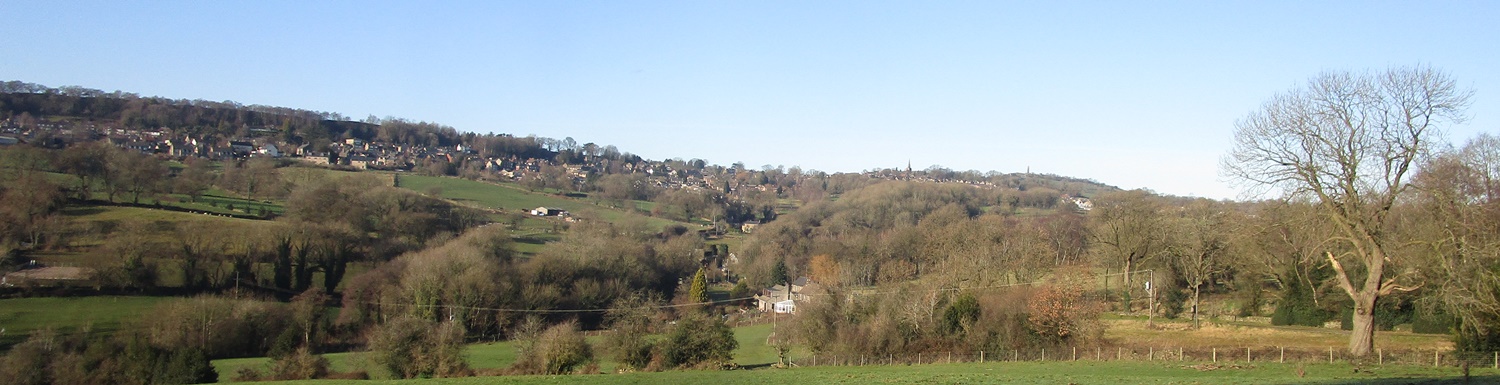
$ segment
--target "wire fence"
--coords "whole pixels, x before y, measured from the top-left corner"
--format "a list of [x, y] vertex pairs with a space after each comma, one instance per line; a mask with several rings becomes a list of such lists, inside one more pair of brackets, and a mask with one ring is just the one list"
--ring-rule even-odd
[[1500, 369], [1500, 352], [1457, 352], [1449, 350], [1426, 350], [1414, 349], [1392, 350], [1377, 349], [1364, 357], [1355, 357], [1340, 349], [1292, 347], [1090, 347], [1084, 348], [1024, 349], [1020, 350], [931, 352], [900, 354], [843, 354], [825, 353], [788, 356], [786, 365], [798, 366], [916, 365], [954, 363], [1085, 361], [1150, 361], [1229, 365], [1265, 363], [1317, 363], [1358, 362], [1364, 365], [1390, 365], [1489, 368]]

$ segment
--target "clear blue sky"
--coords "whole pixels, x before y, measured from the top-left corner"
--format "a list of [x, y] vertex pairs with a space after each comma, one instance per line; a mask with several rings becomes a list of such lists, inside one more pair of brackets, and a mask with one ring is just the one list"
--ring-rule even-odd
[[701, 158], [717, 164], [780, 165], [835, 172], [935, 164], [957, 170], [1054, 173], [1172, 194], [1232, 198], [1238, 194], [1218, 176], [1218, 159], [1229, 150], [1234, 122], [1273, 96], [1324, 70], [1362, 70], [1414, 64], [1435, 65], [1477, 90], [1469, 123], [1448, 130], [1454, 142], [1500, 127], [1500, 1], [1093, 2], [755, 1], [612, 2], [608, 1], [444, 2], [289, 1], [95, 2], [0, 1], [0, 78], [55, 86], [72, 85], [174, 98], [221, 100], [336, 112], [360, 119], [372, 114], [443, 123], [464, 131], [575, 138], [578, 143], [610, 144], [648, 158]]

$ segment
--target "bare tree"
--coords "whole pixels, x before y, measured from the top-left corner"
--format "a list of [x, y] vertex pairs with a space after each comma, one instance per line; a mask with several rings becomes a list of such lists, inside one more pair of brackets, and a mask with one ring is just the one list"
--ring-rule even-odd
[[1106, 193], [1095, 199], [1095, 209], [1089, 213], [1089, 233], [1094, 245], [1092, 249], [1106, 264], [1115, 265], [1124, 270], [1124, 299], [1126, 310], [1130, 310], [1130, 291], [1133, 272], [1149, 259], [1157, 257], [1165, 247], [1161, 204], [1148, 192], [1140, 190]]
[[1222, 205], [1206, 200], [1199, 200], [1191, 203], [1183, 210], [1181, 215], [1173, 219], [1167, 236], [1169, 245], [1166, 249], [1166, 255], [1192, 291], [1192, 317], [1195, 327], [1198, 327], [1201, 290], [1203, 285], [1224, 272], [1225, 265], [1223, 256], [1227, 249], [1229, 232], [1225, 230], [1233, 213], [1226, 211]]
[[1405, 260], [1404, 255], [1393, 255], [1391, 211], [1400, 195], [1407, 189], [1413, 165], [1428, 154], [1432, 142], [1440, 137], [1439, 126], [1463, 121], [1472, 91], [1459, 88], [1449, 74], [1427, 67], [1401, 67], [1375, 73], [1328, 72], [1312, 78], [1308, 84], [1279, 95], [1236, 123], [1235, 147], [1223, 162], [1224, 173], [1264, 192], [1271, 190], [1314, 202], [1338, 231], [1327, 241], [1325, 255], [1340, 285], [1354, 302], [1353, 330], [1349, 346], [1351, 355], [1365, 356], [1373, 345], [1373, 311], [1377, 298], [1397, 290], [1410, 290], [1414, 287], [1401, 283], [1402, 274], [1389, 274], [1388, 264]]
[[1427, 250], [1434, 284], [1430, 289], [1445, 311], [1459, 320], [1459, 350], [1492, 350], [1496, 335], [1500, 335], [1500, 279], [1496, 267], [1500, 262], [1500, 211], [1500, 137], [1484, 134], [1469, 141], [1462, 150], [1439, 157], [1424, 166], [1413, 182], [1421, 191], [1414, 217], [1414, 226]]

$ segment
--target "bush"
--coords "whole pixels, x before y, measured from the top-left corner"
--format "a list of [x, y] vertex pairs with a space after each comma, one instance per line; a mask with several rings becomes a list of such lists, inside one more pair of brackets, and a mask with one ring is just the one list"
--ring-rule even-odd
[[1451, 333], [1455, 326], [1455, 320], [1450, 316], [1443, 312], [1436, 312], [1432, 314], [1418, 314], [1413, 317], [1412, 322], [1412, 332], [1423, 334], [1447, 334]]
[[568, 374], [593, 361], [593, 350], [578, 330], [576, 322], [568, 322], [562, 324], [554, 325], [538, 335], [530, 337], [531, 341], [523, 341], [521, 351], [513, 371], [520, 374]]
[[326, 378], [329, 373], [329, 361], [324, 357], [313, 353], [306, 347], [302, 347], [291, 354], [285, 355], [273, 361], [270, 368], [270, 375], [273, 380], [301, 380]]
[[462, 357], [463, 341], [462, 328], [453, 322], [437, 323], [424, 319], [412, 317], [401, 317], [381, 325], [375, 330], [370, 342], [370, 349], [376, 352], [375, 361], [385, 367], [395, 376], [402, 378], [431, 377], [454, 377], [472, 374]]
[[963, 294], [944, 310], [940, 325], [941, 333], [952, 336], [960, 336], [966, 334], [973, 324], [979, 317], [981, 310], [976, 298], [971, 294]]
[[43, 385], [51, 382], [47, 375], [48, 373], [47, 366], [56, 354], [55, 350], [52, 346], [54, 337], [49, 331], [36, 332], [23, 343], [13, 346], [9, 352], [0, 361], [0, 378], [6, 378], [7, 383], [19, 385]]
[[161, 384], [190, 384], [213, 383], [218, 381], [218, 373], [212, 366], [208, 356], [200, 349], [188, 349], [166, 353], [163, 368], [157, 372], [156, 383]]
[[1087, 285], [1078, 283], [1086, 281], [1089, 277], [1082, 273], [1060, 273], [1053, 281], [1037, 288], [1028, 302], [1027, 314], [1031, 329], [1044, 341], [1055, 344], [1067, 344], [1072, 342], [1098, 339], [1102, 334], [1102, 325], [1098, 324], [1098, 316], [1104, 305], [1083, 297], [1083, 289]]
[[1185, 303], [1189, 296], [1186, 291], [1169, 286], [1165, 286], [1164, 295], [1161, 304], [1162, 314], [1165, 318], [1172, 319], [1178, 318], [1185, 309]]
[[720, 319], [711, 319], [689, 311], [686, 316], [680, 319], [662, 343], [662, 354], [666, 365], [670, 367], [694, 367], [706, 363], [724, 364], [732, 360], [732, 352], [738, 346], [732, 330]]

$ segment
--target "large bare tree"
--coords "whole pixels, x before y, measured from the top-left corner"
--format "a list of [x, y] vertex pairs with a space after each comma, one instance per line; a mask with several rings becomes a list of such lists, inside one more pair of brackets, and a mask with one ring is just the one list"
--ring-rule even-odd
[[1307, 84], [1276, 96], [1236, 124], [1235, 147], [1222, 163], [1226, 174], [1264, 192], [1274, 191], [1314, 202], [1337, 231], [1326, 243], [1325, 257], [1336, 272], [1337, 285], [1354, 301], [1353, 329], [1349, 345], [1351, 355], [1365, 356], [1373, 346], [1373, 311], [1377, 299], [1394, 291], [1412, 289], [1401, 281], [1402, 274], [1391, 274], [1387, 268], [1406, 259], [1397, 253], [1392, 237], [1392, 209], [1408, 186], [1413, 166], [1428, 155], [1431, 144], [1441, 137], [1440, 126], [1463, 121], [1472, 91], [1458, 87], [1447, 73], [1428, 67], [1399, 67], [1373, 73], [1326, 72], [1311, 79]]

